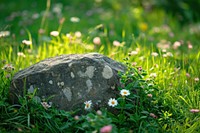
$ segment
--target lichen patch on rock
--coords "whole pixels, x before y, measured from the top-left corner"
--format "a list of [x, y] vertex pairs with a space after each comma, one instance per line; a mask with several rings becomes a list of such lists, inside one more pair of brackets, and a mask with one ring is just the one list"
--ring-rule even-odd
[[87, 67], [85, 72], [79, 71], [76, 73], [80, 76], [78, 77], [87, 77], [92, 78], [94, 75], [95, 67], [93, 66], [89, 66]]
[[85, 72], [79, 71], [77, 72], [78, 76], [82, 78], [82, 77], [86, 77], [86, 74], [84, 73]]
[[62, 89], [63, 92], [68, 101], [71, 101], [72, 97], [72, 93], [70, 88], [66, 87], [67, 88]]
[[73, 79], [75, 76], [73, 72], [70, 73], [70, 74]]
[[53, 82], [52, 80], [51, 80], [49, 80], [49, 84], [51, 84], [52, 86]]
[[102, 75], [105, 79], [109, 79], [113, 76], [113, 72], [111, 68], [107, 65], [105, 65], [105, 67], [103, 69]]
[[32, 84], [28, 90], [28, 94], [29, 94], [34, 92], [34, 88]]
[[88, 88], [87, 91], [88, 92], [90, 92], [92, 88], [93, 85], [90, 79], [86, 80], [86, 84]]
[[93, 66], [88, 66], [86, 69], [86, 70], [85, 74], [90, 78], [92, 78], [94, 75], [95, 67]]

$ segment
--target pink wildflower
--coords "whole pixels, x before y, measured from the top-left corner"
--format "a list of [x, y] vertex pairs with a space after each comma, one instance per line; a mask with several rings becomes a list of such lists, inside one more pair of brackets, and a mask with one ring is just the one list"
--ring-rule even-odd
[[117, 47], [122, 45], [121, 44], [120, 42], [115, 40], [114, 42], [113, 40], [113, 45]]
[[142, 71], [142, 67], [138, 67], [138, 71]]
[[99, 109], [96, 113], [99, 115], [102, 115], [102, 113]]
[[152, 98], [153, 95], [152, 94], [148, 94], [146, 95], [150, 98]]
[[192, 49], [193, 47], [194, 46], [190, 43], [192, 42], [187, 42], [188, 46], [188, 49]]
[[175, 43], [174, 41], [173, 48], [176, 49], [181, 46], [181, 42], [177, 41]]
[[187, 75], [185, 76], [190, 77], [190, 74], [188, 73], [185, 74]]
[[79, 120], [79, 116], [77, 114], [74, 118], [75, 120]]
[[63, 19], [62, 17], [59, 21], [60, 24], [63, 24], [65, 20], [64, 16]]
[[137, 62], [133, 62], [132, 65], [132, 66], [136, 66], [137, 64]]
[[200, 110], [198, 109], [191, 109], [190, 112], [192, 113], [196, 113], [200, 112]]
[[150, 113], [150, 116], [156, 119], [157, 117], [154, 113]]
[[100, 45], [101, 43], [101, 38], [100, 37], [96, 37], [93, 39], [93, 43], [97, 45]]
[[112, 130], [112, 126], [110, 125], [106, 125], [108, 126], [105, 126], [100, 129], [100, 133], [110, 133]]
[[45, 30], [43, 29], [39, 29], [38, 32], [40, 34], [44, 34], [45, 32]]

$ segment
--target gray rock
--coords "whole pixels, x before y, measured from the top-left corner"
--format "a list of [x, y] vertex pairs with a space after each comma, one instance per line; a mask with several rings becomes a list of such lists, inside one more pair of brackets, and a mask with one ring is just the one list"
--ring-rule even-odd
[[119, 82], [118, 71], [125, 71], [125, 66], [107, 57], [97, 53], [91, 53], [89, 54], [79, 54], [63, 55], [51, 58], [46, 59], [38, 63], [16, 73], [13, 78], [11, 83], [10, 94], [10, 100], [14, 103], [18, 103], [18, 96], [24, 96], [24, 89], [26, 93], [33, 93], [36, 89], [35, 100], [40, 101], [47, 100], [57, 107], [59, 109], [63, 109], [68, 111], [79, 108], [80, 109], [84, 109], [84, 102], [91, 100], [94, 109], [98, 109], [101, 107], [107, 107], [107, 105], [109, 98], [114, 98], [117, 91], [117, 86], [120, 86]]

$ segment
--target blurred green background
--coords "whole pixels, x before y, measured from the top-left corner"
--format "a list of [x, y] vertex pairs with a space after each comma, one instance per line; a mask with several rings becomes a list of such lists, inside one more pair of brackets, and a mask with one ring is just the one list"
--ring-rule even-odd
[[[200, 15], [200, 0], [66, 0], [68, 1], [60, 0], [51, 0], [49, 9], [48, 9], [46, 0], [39, 1], [31, 0], [28, 1], [24, 0], [1, 0], [0, 5], [0, 31], [7, 30], [11, 31], [14, 39], [19, 42], [27, 37], [26, 30], [30, 31], [33, 37], [36, 42], [38, 41], [38, 34], [39, 30], [44, 28], [43, 39], [49, 39], [44, 35], [49, 35], [49, 32], [53, 30], [59, 30], [65, 33], [77, 31], [77, 30], [82, 32], [87, 35], [89, 33], [88, 29], [93, 28], [98, 25], [102, 24], [107, 27], [110, 31], [106, 32], [113, 32], [110, 37], [112, 40], [112, 36], [123, 39], [121, 35], [124, 29], [126, 31], [126, 35], [134, 34], [134, 36], [139, 36], [140, 30], [142, 27], [146, 32], [145, 28], [150, 29], [154, 26], [158, 26], [162, 24], [170, 25], [170, 23], [174, 23], [169, 18], [175, 19], [178, 24], [171, 24], [171, 26], [175, 25], [177, 28], [182, 27], [186, 25], [193, 24], [199, 21]], [[71, 22], [70, 19], [72, 17], [78, 17], [80, 20], [80, 22], [76, 23]], [[65, 21], [63, 25], [60, 24], [64, 17]], [[152, 23], [150, 19], [155, 19]], [[16, 34], [19, 37], [15, 38]], [[199, 26], [198, 24], [194, 29]]]

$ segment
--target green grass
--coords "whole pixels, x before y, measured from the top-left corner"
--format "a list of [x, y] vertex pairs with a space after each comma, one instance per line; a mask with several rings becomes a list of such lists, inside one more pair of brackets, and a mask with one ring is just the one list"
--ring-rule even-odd
[[[112, 1], [97, 3], [92, 0], [82, 2], [72, 1], [64, 2], [59, 4], [52, 0], [49, 8], [44, 2], [31, 2], [20, 0], [20, 6], [15, 5], [15, 1], [3, 1], [2, 4], [7, 5], [7, 9], [2, 5], [0, 9], [1, 13], [0, 19], [1, 31], [7, 30], [11, 32], [11, 35], [7, 37], [0, 37], [0, 50], [1, 48], [0, 58], [1, 62], [0, 67], [3, 68], [5, 64], [11, 63], [16, 69], [11, 72], [7, 72], [2, 69], [0, 71], [0, 76], [1, 80], [0, 85], [0, 110], [1, 114], [0, 119], [0, 130], [3, 132], [13, 132], [17, 131], [34, 132], [44, 131], [49, 132], [67, 132], [99, 131], [100, 128], [106, 125], [112, 125], [114, 132], [123, 132], [131, 130], [134, 132], [178, 132], [195, 133], [200, 132], [200, 113], [191, 113], [190, 109], [200, 109], [200, 82], [196, 80], [200, 77], [200, 50], [199, 43], [200, 31], [198, 28], [198, 24], [186, 25], [183, 28], [174, 17], [160, 9], [156, 9], [148, 11], [136, 4], [132, 6], [125, 0], [122, 5], [119, 1]], [[109, 109], [102, 109], [102, 114], [99, 116], [95, 111], [89, 112], [85, 115], [79, 116], [79, 120], [73, 119], [76, 115], [76, 111], [68, 112], [58, 110], [53, 107], [46, 110], [40, 105], [25, 96], [20, 98], [20, 105], [11, 105], [8, 101], [9, 88], [10, 82], [14, 73], [46, 58], [63, 54], [82, 53], [87, 53], [91, 52], [98, 52], [118, 61], [123, 62], [125, 58], [129, 58], [128, 63], [135, 64], [134, 68], [142, 67], [147, 72], [146, 79], [150, 77], [153, 72], [157, 75], [153, 80], [157, 91], [153, 92], [154, 102], [160, 106], [159, 108], [144, 105], [140, 108], [141, 112], [135, 113], [131, 112], [130, 122], [127, 115], [123, 116], [127, 118], [125, 123], [137, 121], [137, 126], [120, 125], [115, 119], [124, 118], [116, 115], [110, 114]], [[142, 111], [152, 111], [159, 116], [157, 119], [149, 118], [148, 113], [144, 115], [144, 119], [140, 119], [143, 115]], [[166, 52], [158, 47], [158, 43], [169, 44], [169, 48], [166, 48]], [[101, 45], [97, 45], [92, 42], [94, 37], [101, 37]], [[14, 12], [18, 12], [19, 15], [8, 21], [6, 18]], [[80, 18], [80, 22], [74, 23], [69, 20], [74, 16]], [[52, 30], [59, 31], [59, 36], [54, 37], [49, 34]], [[33, 41], [30, 46], [21, 43], [24, 39]], [[179, 47], [173, 49], [174, 41], [182, 42]], [[112, 44], [116, 40], [120, 42], [121, 46], [117, 47]], [[75, 34], [76, 31], [80, 31], [83, 35], [78, 38]], [[39, 17], [35, 19], [30, 17], [37, 12]], [[55, 13], [56, 6], [62, 9], [61, 12]], [[26, 57], [18, 56], [18, 52], [23, 52]], [[37, 32], [41, 28], [45, 31], [41, 34]], [[64, 24], [58, 21], [65, 17]], [[152, 56], [152, 52], [158, 53], [158, 56]], [[46, 12], [50, 16], [41, 15]], [[70, 38], [66, 36], [66, 32], [70, 34]], [[88, 121], [88, 118], [95, 120], [92, 122]], [[145, 99], [145, 95], [138, 95]], [[187, 48], [190, 43], [192, 48]], [[21, 11], [28, 10], [24, 13]], [[7, 77], [9, 73], [11, 77]]]

